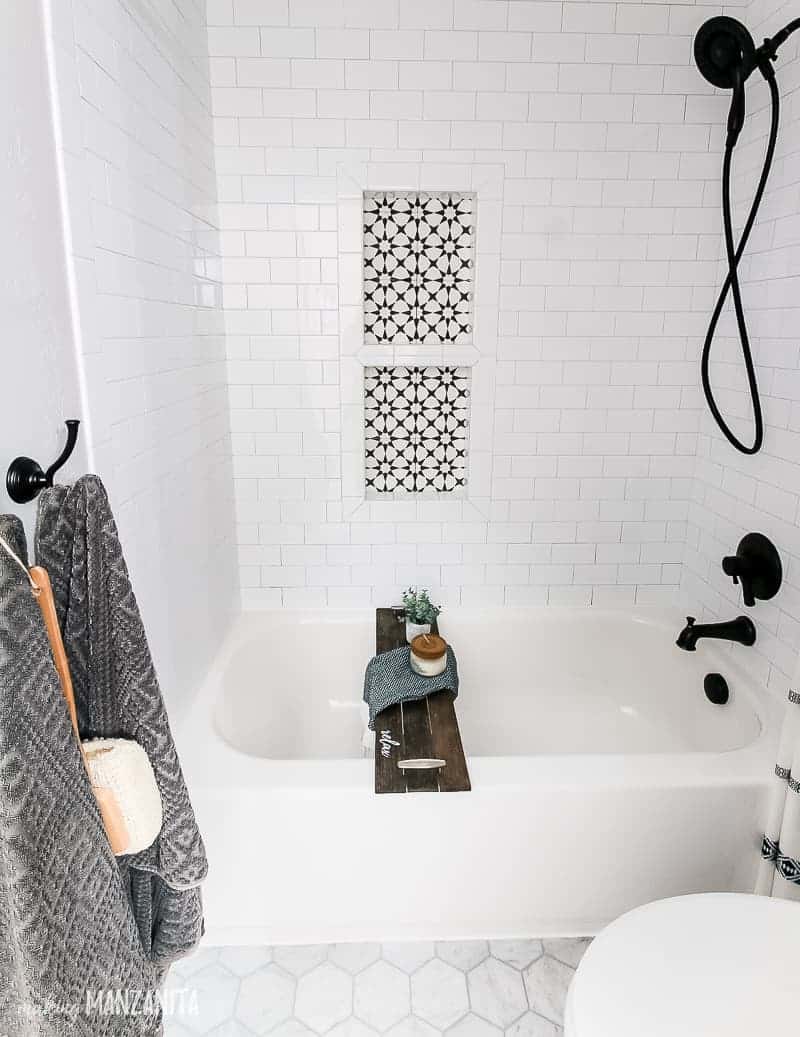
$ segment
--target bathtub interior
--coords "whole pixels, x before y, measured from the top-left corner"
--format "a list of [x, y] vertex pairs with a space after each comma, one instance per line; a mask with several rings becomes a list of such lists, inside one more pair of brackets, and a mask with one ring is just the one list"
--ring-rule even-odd
[[[683, 652], [673, 644], [683, 617], [670, 610], [608, 611], [552, 608], [538, 609], [450, 610], [442, 618], [440, 627], [457, 652], [461, 683], [457, 709], [466, 753], [469, 757], [583, 753], [727, 752], [753, 743], [762, 728], [758, 698], [750, 678], [734, 664], [730, 652], [703, 641], [695, 653]], [[222, 669], [215, 710], [215, 727], [227, 743], [245, 754], [276, 760], [360, 758], [363, 727], [362, 693], [364, 666], [374, 651], [374, 613], [365, 610], [283, 611], [245, 615], [230, 643]], [[729, 703], [721, 707], [708, 702], [702, 681], [708, 672], [721, 672], [732, 690]]]

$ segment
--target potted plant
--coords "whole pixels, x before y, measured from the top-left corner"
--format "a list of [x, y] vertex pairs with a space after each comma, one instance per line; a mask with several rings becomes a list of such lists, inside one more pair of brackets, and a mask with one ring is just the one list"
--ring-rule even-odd
[[437, 618], [441, 611], [441, 607], [435, 606], [430, 600], [429, 593], [426, 589], [409, 588], [402, 593], [406, 619], [406, 639], [409, 644], [419, 635], [430, 633], [432, 624]]

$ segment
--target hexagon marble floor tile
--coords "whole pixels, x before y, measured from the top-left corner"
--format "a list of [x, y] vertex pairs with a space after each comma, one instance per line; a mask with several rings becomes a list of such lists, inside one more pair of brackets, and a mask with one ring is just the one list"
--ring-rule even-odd
[[439, 1037], [555, 1037], [561, 1033], [567, 987], [588, 944], [588, 939], [545, 939], [424, 943], [346, 944], [260, 948], [242, 947], [204, 949], [176, 964], [171, 971], [165, 991], [166, 1037], [187, 1037], [204, 1033], [217, 1037], [322, 1037]]

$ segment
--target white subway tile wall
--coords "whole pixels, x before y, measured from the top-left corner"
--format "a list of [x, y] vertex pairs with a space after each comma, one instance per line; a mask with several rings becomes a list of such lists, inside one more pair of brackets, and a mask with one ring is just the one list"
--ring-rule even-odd
[[[800, 39], [797, 34], [780, 49], [776, 67], [781, 96], [781, 130], [772, 174], [741, 270], [742, 289], [762, 397], [765, 431], [763, 450], [753, 458], [738, 454], [729, 446], [706, 413], [701, 421], [694, 492], [689, 514], [688, 541], [681, 586], [699, 617], [728, 618], [740, 611], [740, 590], [721, 572], [720, 559], [732, 551], [744, 533], [757, 529], [772, 538], [784, 562], [784, 583], [777, 597], [752, 611], [759, 635], [754, 650], [735, 648], [740, 663], [750, 667], [779, 694], [794, 674], [800, 640], [800, 335]], [[744, 442], [752, 442], [752, 420], [738, 337], [728, 312], [715, 343], [711, 373], [720, 403]], [[735, 158], [737, 227], [742, 226], [761, 167], [769, 122], [768, 92], [757, 74], [748, 83], [748, 119]], [[756, 42], [774, 33], [798, 15], [798, 5], [777, 0], [754, 0], [743, 15]], [[722, 277], [722, 263], [715, 277]]]
[[204, 0], [51, 0], [58, 133], [66, 180], [71, 237], [67, 257], [74, 279], [80, 359], [87, 387], [88, 419], [81, 432], [92, 443], [97, 470], [108, 487], [169, 707], [176, 711], [203, 675], [236, 608], [237, 589], [220, 254], [215, 210], [216, 190]]
[[[764, 449], [756, 459], [736, 455], [709, 421], [699, 389], [699, 350], [721, 276], [720, 165], [728, 98], [706, 85], [691, 61], [692, 35], [707, 16], [738, 13], [758, 40], [798, 13], [786, 0], [744, 0], [728, 4], [535, 0], [68, 0], [47, 0], [53, 36], [57, 128], [66, 187], [67, 247], [89, 420], [84, 430], [116, 506], [128, 555], [166, 686], [179, 697], [200, 677], [227, 624], [240, 575], [244, 605], [383, 605], [408, 583], [424, 583], [444, 603], [650, 603], [684, 599], [698, 615], [727, 617], [739, 608], [738, 591], [723, 577], [718, 562], [750, 528], [773, 536], [785, 560], [785, 585], [776, 601], [758, 606], [756, 650], [738, 653], [775, 691], [783, 691], [800, 645], [800, 348], [797, 341], [800, 258], [800, 63], [796, 36], [778, 56], [784, 116], [773, 175], [742, 271], [767, 426]], [[364, 354], [359, 220], [351, 210], [363, 190], [476, 191], [478, 240], [473, 353], [397, 355], [388, 362], [468, 365], [472, 379], [469, 494], [464, 500], [364, 501], [363, 492], [363, 371], [384, 361]], [[735, 162], [739, 225], [761, 162], [767, 125], [766, 90], [756, 75], [749, 84], [748, 121]], [[748, 404], [736, 337], [726, 315], [711, 368], [722, 405], [748, 436]]]
[[[659, 603], [672, 601], [680, 580], [700, 416], [697, 345], [719, 269], [719, 170], [726, 103], [697, 74], [690, 55], [693, 31], [722, 6], [666, 3], [628, 4], [479, 0], [337, 0], [300, 0], [263, 4], [237, 0], [208, 4], [220, 199], [241, 575], [245, 605], [384, 604], [403, 585], [418, 581], [447, 603]], [[481, 500], [348, 503], [359, 474], [341, 437], [349, 433], [354, 377], [344, 359], [358, 352], [349, 335], [361, 290], [359, 257], [337, 208], [341, 169], [354, 170], [367, 189], [476, 190], [479, 243], [472, 441], [484, 450], [469, 476]]]

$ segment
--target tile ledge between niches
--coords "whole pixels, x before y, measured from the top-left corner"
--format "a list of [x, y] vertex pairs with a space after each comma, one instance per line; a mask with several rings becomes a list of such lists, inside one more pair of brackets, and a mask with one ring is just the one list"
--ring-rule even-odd
[[394, 367], [398, 366], [409, 367], [469, 367], [476, 366], [483, 357], [475, 346], [467, 345], [445, 346], [404, 346], [366, 345], [357, 353], [357, 360], [363, 367]]

